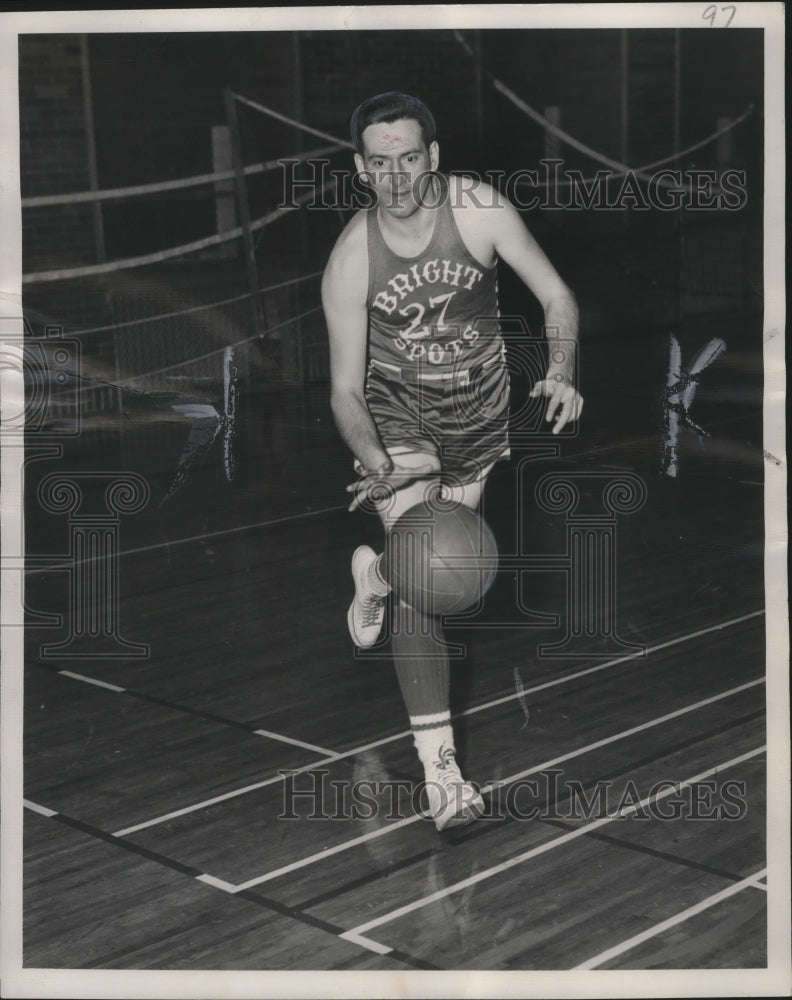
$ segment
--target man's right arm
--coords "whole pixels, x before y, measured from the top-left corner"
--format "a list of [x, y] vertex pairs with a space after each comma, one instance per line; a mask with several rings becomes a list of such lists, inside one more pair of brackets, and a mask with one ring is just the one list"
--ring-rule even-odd
[[382, 444], [365, 400], [364, 390], [367, 358], [368, 314], [366, 302], [368, 286], [368, 265], [365, 240], [365, 228], [353, 223], [342, 235], [332, 253], [324, 274], [322, 284], [322, 299], [329, 337], [331, 378], [331, 407], [337, 427], [344, 441], [367, 472], [388, 472], [392, 467], [392, 463]]

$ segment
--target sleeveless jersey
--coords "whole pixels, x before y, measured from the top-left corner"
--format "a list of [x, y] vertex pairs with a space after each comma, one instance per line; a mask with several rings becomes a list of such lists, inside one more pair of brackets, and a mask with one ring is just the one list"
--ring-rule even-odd
[[462, 240], [452, 213], [447, 182], [444, 177], [441, 202], [436, 211], [433, 234], [427, 248], [419, 256], [407, 258], [395, 254], [385, 243], [378, 223], [376, 206], [368, 211], [367, 226], [369, 277], [367, 306], [369, 314], [369, 357], [374, 361], [412, 371], [433, 372], [456, 371], [487, 360], [504, 349], [498, 322], [497, 267], [484, 268], [468, 251]]

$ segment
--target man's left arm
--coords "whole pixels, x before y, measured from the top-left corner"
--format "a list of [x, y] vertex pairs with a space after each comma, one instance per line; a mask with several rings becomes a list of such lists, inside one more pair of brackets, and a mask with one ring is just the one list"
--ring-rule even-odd
[[537, 382], [531, 392], [532, 397], [543, 396], [549, 399], [545, 420], [555, 422], [552, 433], [558, 433], [568, 421], [579, 419], [584, 401], [574, 386], [576, 354], [578, 338], [578, 311], [575, 298], [526, 227], [516, 209], [505, 199], [499, 197], [497, 207], [489, 214], [494, 251], [510, 266], [538, 299], [543, 308], [549, 356], [545, 379]]

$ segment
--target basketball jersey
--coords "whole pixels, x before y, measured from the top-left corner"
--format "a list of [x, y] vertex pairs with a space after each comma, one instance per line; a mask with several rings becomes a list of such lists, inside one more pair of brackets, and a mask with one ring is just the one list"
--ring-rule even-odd
[[433, 234], [427, 247], [419, 256], [407, 258], [397, 255], [386, 245], [379, 226], [376, 207], [368, 210], [367, 225], [369, 276], [367, 305], [369, 316], [369, 357], [376, 362], [417, 371], [456, 371], [487, 360], [504, 349], [498, 322], [497, 266], [484, 267], [469, 252], [463, 242], [454, 219], [446, 179], [441, 177], [442, 189], [440, 203], [435, 214]]

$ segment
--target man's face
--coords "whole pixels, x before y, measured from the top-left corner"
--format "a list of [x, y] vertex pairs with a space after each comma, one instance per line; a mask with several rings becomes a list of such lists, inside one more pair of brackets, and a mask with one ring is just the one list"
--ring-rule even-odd
[[368, 126], [362, 134], [363, 155], [355, 154], [355, 160], [358, 171], [364, 174], [376, 193], [379, 206], [395, 218], [407, 218], [417, 211], [421, 197], [429, 181], [428, 173], [437, 169], [439, 160], [437, 143], [433, 142], [427, 150], [419, 123], [412, 119], [401, 119], [391, 123], [379, 123]]

